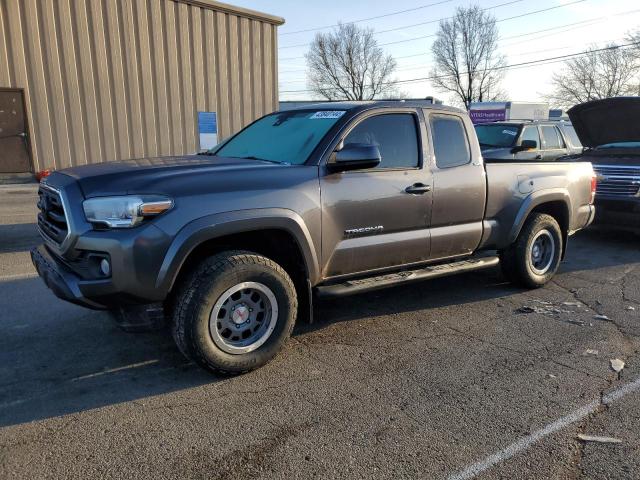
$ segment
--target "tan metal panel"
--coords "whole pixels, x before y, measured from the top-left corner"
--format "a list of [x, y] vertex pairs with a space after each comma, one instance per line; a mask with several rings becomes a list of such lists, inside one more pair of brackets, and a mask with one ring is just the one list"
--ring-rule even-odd
[[183, 141], [183, 130], [182, 126], [184, 121], [182, 108], [181, 93], [181, 84], [179, 74], [179, 61], [176, 22], [176, 17], [177, 3], [169, 1], [164, 3], [167, 49], [167, 69], [169, 73], [169, 95], [171, 107], [169, 116], [171, 129], [172, 149], [172, 154], [178, 154], [184, 152]]
[[273, 111], [276, 107], [277, 101], [271, 93], [271, 89], [276, 88], [277, 90], [277, 84], [274, 83], [274, 75], [275, 69], [271, 67], [271, 63], [275, 63], [274, 57], [275, 51], [273, 44], [272, 27], [270, 24], [264, 23], [262, 25], [263, 47], [263, 58], [264, 66], [263, 77], [264, 107], [266, 112]]
[[8, 55], [8, 51], [9, 41], [6, 30], [6, 13], [5, 0], [0, 0], [0, 84], [9, 87], [11, 84], [9, 69], [10, 69], [10, 63]]
[[[47, 87], [47, 80], [44, 69], [43, 54], [40, 42], [40, 31], [38, 27], [38, 20], [39, 10], [35, 0], [28, 0], [21, 3], [23, 8], [26, 44], [25, 52], [27, 69], [30, 81], [30, 89], [29, 96], [32, 102], [33, 118], [38, 128], [34, 129], [31, 133], [43, 152], [50, 152], [55, 153], [52, 128], [53, 119], [50, 115], [50, 104], [52, 97]], [[53, 168], [58, 168], [54, 156], [54, 163]]]
[[61, 63], [59, 52], [57, 29], [55, 22], [54, 4], [50, 2], [45, 2], [40, 13], [43, 27], [42, 38], [45, 69], [44, 73], [50, 107], [51, 121], [57, 168], [72, 166], [72, 161], [69, 137], [69, 126], [67, 122], [65, 95], [69, 93], [64, 87], [62, 78]]
[[234, 132], [240, 129], [242, 125], [241, 113], [243, 100], [241, 91], [240, 74], [239, 28], [238, 17], [234, 15], [228, 15], [229, 36], [228, 54], [229, 64], [230, 100], [231, 116], [231, 129]]
[[[206, 85], [204, 72], [205, 66], [205, 62], [203, 52], [204, 37], [203, 32], [203, 22], [204, 16], [201, 8], [190, 7], [191, 19], [191, 29], [192, 35], [191, 44], [193, 52], [193, 83], [195, 103], [195, 108], [196, 112], [201, 111], [206, 111]], [[199, 146], [199, 139], [197, 129], [194, 131], [196, 146]]]
[[206, 111], [217, 111], [217, 93], [218, 89], [216, 80], [218, 77], [216, 57], [217, 59], [216, 40], [216, 24], [215, 13], [210, 10], [204, 10], [204, 38], [203, 38], [206, 63], [205, 69], [207, 100]]
[[252, 80], [252, 93], [255, 113], [255, 117], [259, 117], [265, 114], [264, 101], [264, 89], [263, 72], [264, 68], [262, 44], [262, 34], [261, 23], [253, 19], [251, 22], [253, 63], [252, 64], [252, 72], [251, 76]]
[[91, 162], [159, 155], [191, 153], [198, 148], [197, 111], [215, 111], [218, 115], [218, 137], [222, 140], [256, 118], [272, 110], [277, 103], [276, 26], [282, 23], [281, 18], [208, 0], [0, 0], [0, 87], [24, 88], [35, 169], [58, 168]]
[[87, 163], [93, 163], [102, 161], [103, 153], [100, 133], [100, 115], [98, 111], [96, 85], [93, 69], [93, 57], [96, 53], [89, 47], [90, 43], [89, 22], [86, 2], [73, 2], [73, 10], [75, 14], [76, 36], [78, 44], [79, 62], [79, 77], [81, 102], [83, 106], [84, 128], [85, 142], [87, 146]]
[[137, 52], [139, 56], [139, 62], [141, 89], [141, 100], [142, 104], [141, 109], [143, 116], [145, 144], [145, 151], [144, 155], [153, 156], [158, 156], [158, 149], [155, 120], [155, 110], [153, 72], [151, 56], [152, 56], [150, 43], [149, 26], [147, 4], [147, 0], [136, 0], [134, 5], [135, 17], [135, 25], [138, 35]]
[[216, 60], [218, 67], [218, 128], [218, 135], [221, 140], [227, 137], [232, 133], [231, 127], [230, 108], [230, 85], [228, 71], [228, 47], [229, 33], [227, 20], [229, 15], [220, 12], [216, 12], [217, 22], [217, 47], [218, 55]]
[[103, 12], [102, 8], [103, 4], [102, 0], [90, 0], [88, 5], [90, 38], [92, 42], [91, 46], [95, 54], [93, 58], [94, 63], [93, 69], [96, 80], [96, 104], [100, 116], [99, 121], [98, 131], [103, 149], [102, 156], [98, 161], [112, 161], [118, 159], [116, 152], [116, 137], [114, 128], [112, 91], [110, 81], [107, 53], [108, 47], [105, 35]]
[[134, 17], [133, 5], [131, 1], [121, 2], [122, 10], [124, 37], [123, 46], [126, 60], [125, 81], [125, 87], [128, 92], [130, 119], [130, 132], [132, 140], [133, 150], [133, 157], [138, 158], [145, 156], [145, 146], [144, 125], [141, 98], [141, 89], [138, 64], [139, 60], [139, 46], [136, 40], [136, 23]]
[[154, 67], [156, 107], [155, 109], [158, 146], [158, 154], [162, 156], [170, 155], [172, 153], [171, 146], [169, 114], [168, 81], [166, 69], [165, 32], [163, 21], [163, 16], [162, 3], [155, 0], [149, 0], [149, 5], [151, 17], [151, 43], [153, 51], [153, 59]]
[[118, 159], [126, 159], [132, 157], [132, 146], [128, 92], [126, 85], [125, 75], [126, 65], [123, 51], [122, 10], [119, 6], [119, 2], [114, 2], [110, 0], [103, 0], [105, 13], [104, 18], [106, 22], [105, 28], [109, 46], [109, 66], [110, 70], [113, 108], [115, 115], [114, 133]]
[[240, 27], [239, 31], [240, 39], [240, 57], [241, 61], [240, 70], [241, 87], [242, 111], [242, 125], [246, 125], [252, 121], [253, 117], [251, 82], [251, 53], [250, 20], [246, 18], [240, 18]]

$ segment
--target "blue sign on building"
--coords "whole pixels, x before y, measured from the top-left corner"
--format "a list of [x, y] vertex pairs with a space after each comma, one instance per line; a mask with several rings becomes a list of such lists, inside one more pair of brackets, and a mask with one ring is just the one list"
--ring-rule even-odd
[[216, 112], [198, 112], [198, 129], [200, 140], [200, 150], [207, 150], [214, 147], [217, 143], [217, 117]]

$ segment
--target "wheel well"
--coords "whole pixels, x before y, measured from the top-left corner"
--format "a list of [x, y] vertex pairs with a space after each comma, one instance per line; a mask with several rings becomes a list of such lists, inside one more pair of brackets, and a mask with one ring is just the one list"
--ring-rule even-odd
[[214, 238], [203, 242], [193, 249], [185, 260], [173, 284], [172, 291], [181, 284], [184, 278], [205, 258], [225, 250], [245, 250], [268, 257], [283, 267], [292, 279], [297, 292], [300, 311], [304, 313], [304, 306], [309, 301], [307, 293], [308, 289], [307, 285], [308, 273], [303, 253], [295, 237], [285, 230], [277, 229], [266, 229], [264, 230], [248, 231]]
[[564, 254], [566, 250], [566, 246], [569, 228], [569, 213], [567, 205], [562, 201], [552, 201], [554, 202], [549, 202], [536, 206], [531, 213], [541, 213], [550, 215], [557, 221], [561, 230], [563, 243], [562, 256], [564, 259]]

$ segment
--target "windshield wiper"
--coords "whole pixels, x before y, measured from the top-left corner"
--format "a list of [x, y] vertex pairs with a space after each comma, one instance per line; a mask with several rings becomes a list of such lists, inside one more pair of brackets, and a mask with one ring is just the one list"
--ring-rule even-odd
[[275, 161], [277, 160], [266, 159], [254, 156], [247, 156], [245, 157], [238, 157], [236, 158], [245, 159], [256, 160], [261, 161], [278, 164], [283, 164], [283, 162]]
[[494, 148], [502, 148], [500, 147], [499, 146], [485, 143], [479, 142], [480, 145], [483, 146]]

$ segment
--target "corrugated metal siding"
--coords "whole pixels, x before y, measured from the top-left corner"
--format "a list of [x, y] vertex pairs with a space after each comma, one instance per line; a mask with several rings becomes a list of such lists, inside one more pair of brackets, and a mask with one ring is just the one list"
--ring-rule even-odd
[[146, 156], [192, 153], [198, 150], [197, 111], [216, 111], [218, 115], [218, 137], [225, 138], [256, 118], [277, 108], [277, 22], [245, 14], [239, 9], [235, 15], [230, 7], [217, 8], [215, 2], [182, 0], [0, 0], [0, 87], [24, 88], [31, 135], [31, 145], [35, 170]]

